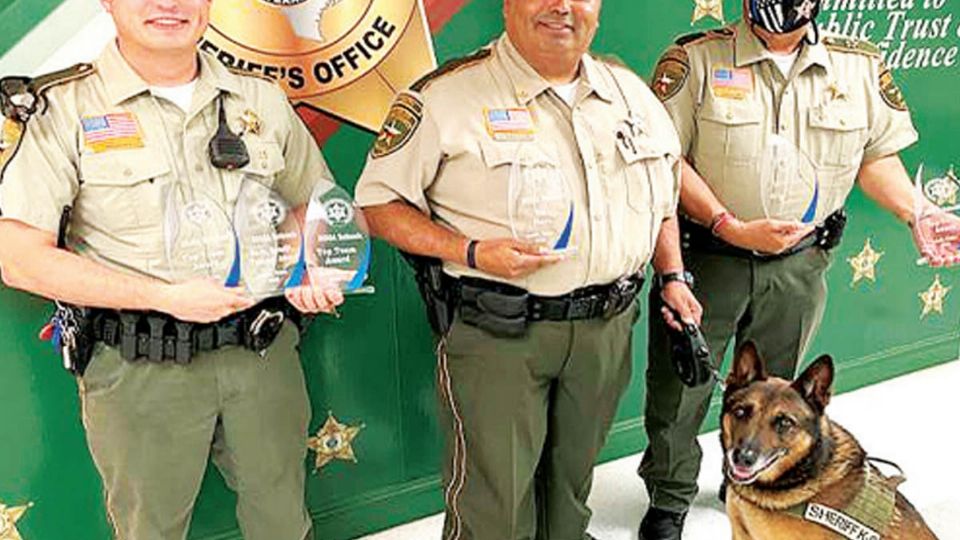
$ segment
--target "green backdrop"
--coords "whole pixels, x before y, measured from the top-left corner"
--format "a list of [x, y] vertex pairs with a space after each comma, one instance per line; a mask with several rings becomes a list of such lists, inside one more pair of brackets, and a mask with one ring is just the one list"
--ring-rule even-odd
[[[391, 249], [377, 243], [373, 279], [379, 291], [375, 296], [350, 298], [339, 319], [325, 318], [314, 325], [303, 347], [303, 360], [314, 408], [313, 431], [319, 429], [330, 411], [344, 423], [364, 426], [354, 443], [358, 463], [337, 461], [309, 477], [308, 498], [320, 539], [347, 539], [440, 510], [438, 434], [435, 417], [432, 344], [410, 272]], [[17, 525], [24, 540], [91, 540], [109, 537], [99, 481], [91, 462], [80, 425], [75, 383], [60, 367], [48, 346], [37, 341], [36, 334], [51, 310], [46, 301], [0, 288], [0, 505], [32, 505]], [[957, 357], [959, 304], [950, 292], [943, 313], [921, 318], [920, 292], [928, 288], [937, 274], [946, 287], [959, 282], [954, 271], [939, 271], [914, 265], [915, 252], [906, 229], [855, 192], [850, 201], [850, 225], [828, 277], [831, 293], [823, 327], [811, 353], [830, 352], [839, 362], [838, 389], [844, 391]], [[644, 76], [650, 73], [660, 51], [678, 34], [690, 31], [694, 0], [606, 0], [595, 50], [619, 56]], [[953, 132], [960, 117], [960, 100], [956, 99], [958, 71], [955, 52], [950, 66], [896, 70], [923, 138], [903, 156], [910, 171], [923, 161], [929, 170], [943, 172], [959, 158]], [[440, 61], [464, 54], [488, 42], [502, 30], [499, 0], [472, 0], [435, 39]], [[644, 369], [645, 331], [642, 321], [637, 328], [634, 381], [622, 405], [603, 459], [625, 456], [643, 449], [641, 376]], [[191, 539], [240, 539], [233, 513], [234, 499], [215, 472], [209, 472], [196, 510]], [[373, 135], [345, 127], [326, 143], [324, 152], [341, 184], [354, 186]], [[0, 0], [0, 51], [5, 51], [58, 2], [54, 0]], [[876, 23], [871, 35], [878, 42], [903, 25], [887, 10], [859, 12], [850, 1], [828, 2], [826, 18]], [[852, 272], [846, 259], [860, 252], [867, 238], [882, 253], [876, 281], [851, 284]], [[960, 18], [960, 0], [920, 0], [902, 15], [908, 19]], [[924, 35], [915, 28], [906, 41], [906, 49], [943, 47], [942, 59], [960, 44], [954, 20], [945, 34]], [[727, 21], [739, 16], [740, 0], [725, 0]], [[901, 45], [899, 34], [887, 44], [892, 51]], [[694, 28], [707, 28], [716, 23], [703, 19]], [[716, 424], [715, 409], [708, 428]]]

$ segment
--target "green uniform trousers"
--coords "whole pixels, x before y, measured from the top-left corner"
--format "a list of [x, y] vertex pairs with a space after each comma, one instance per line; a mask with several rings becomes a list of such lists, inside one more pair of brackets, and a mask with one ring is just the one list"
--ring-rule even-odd
[[[788, 379], [792, 377], [822, 319], [826, 297], [825, 273], [830, 261], [830, 255], [819, 248], [810, 248], [787, 257], [766, 261], [687, 250], [684, 254], [685, 263], [695, 278], [695, 294], [703, 306], [702, 329], [716, 364], [720, 365], [731, 339], [735, 336], [737, 345], [751, 339], [755, 342], [770, 374]], [[696, 438], [709, 407], [715, 385], [707, 384], [691, 389], [681, 383], [672, 366], [667, 328], [661, 317], [650, 316], [649, 322], [648, 365], [646, 376], [646, 402], [644, 423], [649, 442], [639, 469], [654, 507], [677, 512], [686, 512], [696, 496], [702, 453]], [[650, 297], [651, 313], [659, 313], [662, 304], [658, 290], [653, 290]]]
[[288, 322], [263, 357], [244, 348], [230, 347], [196, 356], [188, 366], [171, 363], [126, 362], [116, 349], [98, 345], [92, 361], [80, 383], [83, 418], [91, 454], [104, 483], [107, 510], [118, 540], [185, 540], [192, 512], [210, 455], [229, 485], [238, 495], [237, 515], [245, 540], [303, 540], [312, 526], [304, 501], [306, 443], [311, 411], [297, 348], [299, 336], [296, 327]]
[[438, 384], [441, 406], [441, 425], [445, 435], [444, 490], [446, 509], [444, 540], [584, 540], [591, 513], [586, 503], [592, 484], [594, 462], [603, 446], [619, 401], [631, 378], [631, 337], [640, 302], [636, 301], [627, 310], [609, 319], [531, 323], [526, 337], [516, 339], [498, 338], [457, 318], [439, 350]]

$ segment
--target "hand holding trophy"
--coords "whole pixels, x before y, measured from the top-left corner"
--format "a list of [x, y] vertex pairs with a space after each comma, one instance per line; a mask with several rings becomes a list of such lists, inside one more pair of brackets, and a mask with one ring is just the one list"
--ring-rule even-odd
[[575, 207], [570, 187], [557, 163], [531, 144], [521, 144], [511, 166], [508, 196], [508, 214], [513, 235], [516, 239], [540, 246], [546, 254], [567, 255], [575, 253], [575, 247], [571, 246], [571, 237], [575, 214]]
[[816, 166], [810, 158], [792, 142], [779, 135], [773, 135], [760, 156], [760, 165], [761, 196], [765, 217], [778, 220], [799, 222], [808, 225], [814, 224], [825, 216], [818, 216], [820, 197], [820, 183]]
[[914, 241], [922, 257], [916, 263], [920, 265], [928, 264], [935, 267], [948, 266], [960, 263], [960, 218], [956, 214], [960, 209], [957, 199], [960, 183], [952, 168], [943, 175], [924, 182], [924, 165], [920, 164], [915, 179], [914, 218], [911, 225]]

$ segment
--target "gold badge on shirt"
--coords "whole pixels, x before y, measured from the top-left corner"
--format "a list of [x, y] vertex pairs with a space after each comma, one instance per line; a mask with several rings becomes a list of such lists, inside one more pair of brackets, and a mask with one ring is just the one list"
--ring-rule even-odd
[[295, 104], [304, 104], [372, 131], [379, 129], [398, 90], [405, 88], [437, 66], [422, 0], [219, 0], [212, 5], [210, 26], [199, 48], [211, 53], [232, 68], [258, 73], [278, 80]]

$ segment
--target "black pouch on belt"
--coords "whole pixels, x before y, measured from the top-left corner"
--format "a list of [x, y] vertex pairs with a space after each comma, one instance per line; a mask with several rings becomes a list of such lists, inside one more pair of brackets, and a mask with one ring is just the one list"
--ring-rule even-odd
[[477, 327], [497, 337], [508, 338], [518, 338], [526, 335], [528, 326], [527, 309], [529, 295], [525, 290], [515, 287], [472, 278], [462, 278], [460, 285], [460, 314], [464, 323]]

